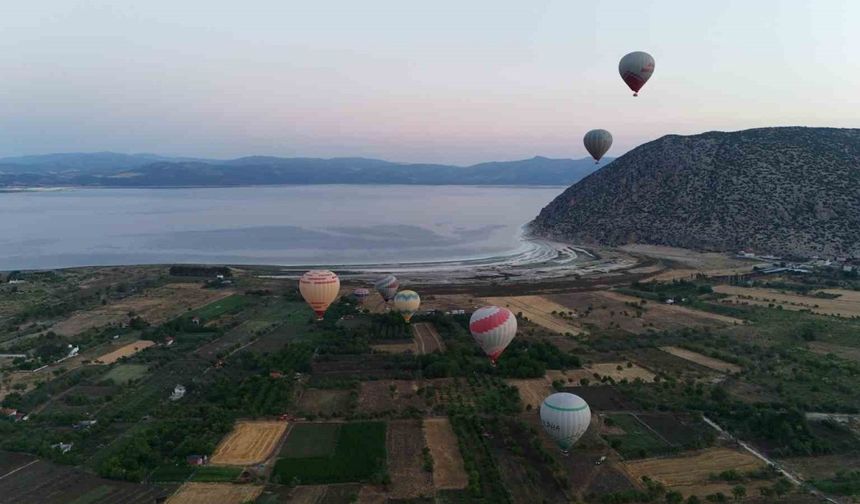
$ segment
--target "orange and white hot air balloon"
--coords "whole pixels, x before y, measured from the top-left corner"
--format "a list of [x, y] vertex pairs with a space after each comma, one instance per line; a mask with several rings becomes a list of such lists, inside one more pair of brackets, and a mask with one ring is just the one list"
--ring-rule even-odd
[[331, 271], [325, 270], [312, 270], [305, 273], [301, 278], [299, 283], [299, 287], [301, 294], [305, 300], [315, 312], [318, 320], [322, 320], [326, 310], [337, 297], [340, 287], [340, 281], [336, 274]]
[[516, 316], [506, 308], [495, 306], [486, 306], [475, 311], [471, 316], [469, 327], [474, 339], [490, 359], [494, 367], [502, 352], [506, 349], [517, 333], [517, 323]]

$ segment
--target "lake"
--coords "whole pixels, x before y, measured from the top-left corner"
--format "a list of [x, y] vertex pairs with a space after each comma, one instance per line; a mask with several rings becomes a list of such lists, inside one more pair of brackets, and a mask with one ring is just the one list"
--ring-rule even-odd
[[522, 228], [565, 187], [386, 186], [363, 185], [327, 185], [319, 186], [295, 186], [175, 189], [76, 189], [0, 193], [0, 270], [102, 265], [172, 263], [176, 262], [291, 265], [325, 264], [356, 265], [453, 261], [517, 255], [530, 246], [522, 237]]

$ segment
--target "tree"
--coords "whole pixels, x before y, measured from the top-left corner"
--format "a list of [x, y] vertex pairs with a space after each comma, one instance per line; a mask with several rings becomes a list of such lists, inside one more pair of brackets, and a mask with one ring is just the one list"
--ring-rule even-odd
[[746, 488], [742, 485], [737, 485], [732, 488], [732, 493], [736, 502], [740, 502], [747, 494]]
[[665, 496], [665, 502], [668, 504], [682, 504], [684, 500], [682, 494], [676, 491], [669, 491]]

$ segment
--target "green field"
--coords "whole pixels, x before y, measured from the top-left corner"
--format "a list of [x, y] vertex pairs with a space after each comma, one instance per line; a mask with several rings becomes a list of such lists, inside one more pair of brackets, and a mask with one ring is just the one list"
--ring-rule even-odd
[[240, 467], [204, 466], [202, 466], [196, 470], [190, 480], [196, 482], [228, 482], [236, 480], [244, 469]]
[[624, 434], [604, 436], [625, 459], [645, 458], [666, 453], [672, 449], [669, 445], [657, 437], [638, 421], [634, 416], [625, 414], [615, 414], [606, 416], [613, 424], [623, 430]]
[[148, 366], [141, 364], [120, 364], [109, 371], [103, 378], [103, 380], [110, 380], [118, 385], [122, 385], [145, 376], [148, 370]]
[[290, 431], [280, 454], [283, 458], [327, 457], [333, 454], [337, 448], [338, 436], [342, 423], [304, 423], [294, 425]]
[[196, 310], [192, 311], [185, 315], [187, 317], [198, 317], [204, 320], [212, 320], [225, 314], [238, 311], [250, 303], [248, 297], [236, 294], [211, 303]]
[[386, 433], [386, 424], [382, 422], [343, 423], [338, 432], [336, 446], [333, 455], [298, 458], [280, 458], [276, 464], [273, 473], [273, 481], [285, 483], [298, 481], [302, 484], [336, 483], [372, 480], [381, 482], [384, 478], [386, 463], [385, 439]]

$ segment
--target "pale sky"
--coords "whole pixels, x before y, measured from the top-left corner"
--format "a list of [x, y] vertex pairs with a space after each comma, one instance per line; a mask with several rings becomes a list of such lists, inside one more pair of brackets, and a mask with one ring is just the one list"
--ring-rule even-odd
[[[254, 154], [325, 157], [360, 156], [412, 162], [468, 163], [533, 157], [585, 157], [581, 139], [587, 129], [606, 128], [615, 135], [610, 157], [665, 134], [786, 125], [860, 127], [860, 2], [853, 0], [636, 1], [530, 0], [301, 0], [88, 0], [0, 0], [0, 156], [104, 150], [225, 158]], [[656, 60], [655, 74], [635, 99], [616, 72], [619, 58], [634, 49], [650, 52]]]

